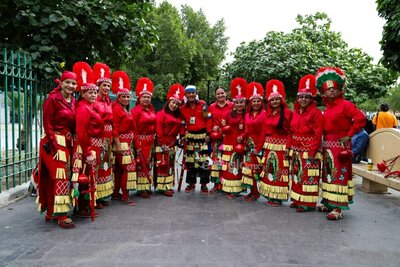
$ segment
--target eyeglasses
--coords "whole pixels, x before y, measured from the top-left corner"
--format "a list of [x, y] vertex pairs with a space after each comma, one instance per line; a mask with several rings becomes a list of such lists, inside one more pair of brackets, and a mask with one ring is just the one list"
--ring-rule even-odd
[[301, 95], [296, 97], [299, 99], [311, 99], [311, 96], [309, 95]]

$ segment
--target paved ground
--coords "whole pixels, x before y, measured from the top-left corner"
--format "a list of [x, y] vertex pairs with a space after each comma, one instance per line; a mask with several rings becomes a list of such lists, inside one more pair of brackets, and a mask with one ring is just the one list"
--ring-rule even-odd
[[298, 214], [286, 204], [279, 208], [266, 207], [264, 198], [254, 203], [247, 203], [241, 199], [229, 200], [224, 195], [202, 196], [198, 191], [192, 194], [178, 193], [172, 198], [157, 195], [148, 200], [135, 198], [138, 203], [132, 208], [115, 201], [92, 223], [87, 219], [74, 219], [77, 227], [71, 230], [60, 229], [55, 223], [45, 222], [44, 217], [37, 212], [33, 197], [28, 197], [0, 209], [0, 266], [400, 266], [400, 192], [380, 195], [362, 193], [360, 189], [360, 179], [357, 179], [357, 189], [355, 203], [342, 221], [326, 221], [324, 213], [314, 212]]

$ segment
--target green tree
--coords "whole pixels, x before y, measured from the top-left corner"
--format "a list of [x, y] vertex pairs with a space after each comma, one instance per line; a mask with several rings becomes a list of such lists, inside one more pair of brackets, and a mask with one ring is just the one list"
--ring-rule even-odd
[[396, 71], [400, 69], [400, 9], [400, 2], [397, 0], [376, 0], [377, 6], [377, 10], [380, 17], [387, 19], [383, 29], [381, 44], [381, 49], [383, 52], [383, 57], [381, 60], [384, 65], [389, 68]]
[[155, 85], [155, 94], [159, 99], [164, 99], [169, 88], [174, 83], [180, 83], [184, 85], [191, 84], [197, 85], [199, 89], [200, 97], [204, 99], [208, 80], [216, 80], [219, 75], [219, 69], [227, 49], [227, 42], [228, 38], [224, 36], [225, 26], [223, 20], [217, 21], [215, 25], [210, 25], [202, 11], [195, 11], [190, 7], [186, 5], [182, 6], [180, 11], [165, 1], [154, 11], [152, 18], [157, 29], [159, 39], [151, 54], [142, 54], [138, 60], [133, 63], [133, 65], [127, 69], [132, 70], [132, 76], [134, 80], [142, 76], [150, 76]]
[[264, 84], [270, 79], [281, 79], [285, 85], [287, 95], [291, 98], [295, 97], [299, 80], [303, 75], [316, 72], [320, 67], [329, 66], [341, 67], [346, 73], [348, 80], [348, 87], [346, 94], [359, 104], [369, 98], [377, 98], [385, 95], [387, 86], [393, 84], [397, 76], [394, 72], [389, 71], [381, 65], [373, 65], [371, 57], [364, 53], [361, 49], [349, 48], [346, 42], [342, 40], [341, 34], [330, 30], [331, 21], [326, 14], [317, 12], [316, 14], [304, 16], [299, 15], [296, 19], [300, 27], [287, 34], [282, 32], [268, 32], [262, 41], [253, 41], [248, 44], [242, 44], [235, 50], [233, 62], [224, 66], [229, 79], [239, 76], [243, 77], [249, 81], [257, 81]]
[[0, 39], [3, 47], [29, 52], [33, 60], [34, 67], [45, 71], [48, 77], [54, 77], [60, 70], [60, 63], [65, 62], [66, 68], [70, 69], [73, 63], [80, 60], [85, 60], [92, 63], [100, 60], [106, 62], [113, 68], [119, 68], [123, 63], [132, 59], [142, 50], [150, 51], [157, 40], [154, 26], [147, 19], [154, 6], [153, 0], [132, 1], [126, 0], [74, 0], [70, 1], [58, 0], [3, 0], [0, 4]]

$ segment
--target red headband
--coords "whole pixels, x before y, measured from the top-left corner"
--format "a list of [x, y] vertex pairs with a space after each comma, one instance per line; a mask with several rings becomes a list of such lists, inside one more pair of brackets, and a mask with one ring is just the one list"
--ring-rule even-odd
[[73, 72], [68, 71], [64, 71], [61, 76], [60, 79], [60, 81], [63, 81], [67, 79], [77, 80], [77, 75]]

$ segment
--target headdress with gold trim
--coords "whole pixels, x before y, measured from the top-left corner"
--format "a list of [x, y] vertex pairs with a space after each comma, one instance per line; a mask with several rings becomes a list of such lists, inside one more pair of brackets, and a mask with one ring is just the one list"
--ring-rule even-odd
[[317, 89], [321, 91], [323, 93], [329, 88], [334, 88], [339, 90], [343, 92], [346, 86], [346, 77], [344, 73], [341, 69], [337, 68], [329, 67], [323, 67], [325, 68], [321, 68], [317, 71], [316, 78], [316, 85]]

